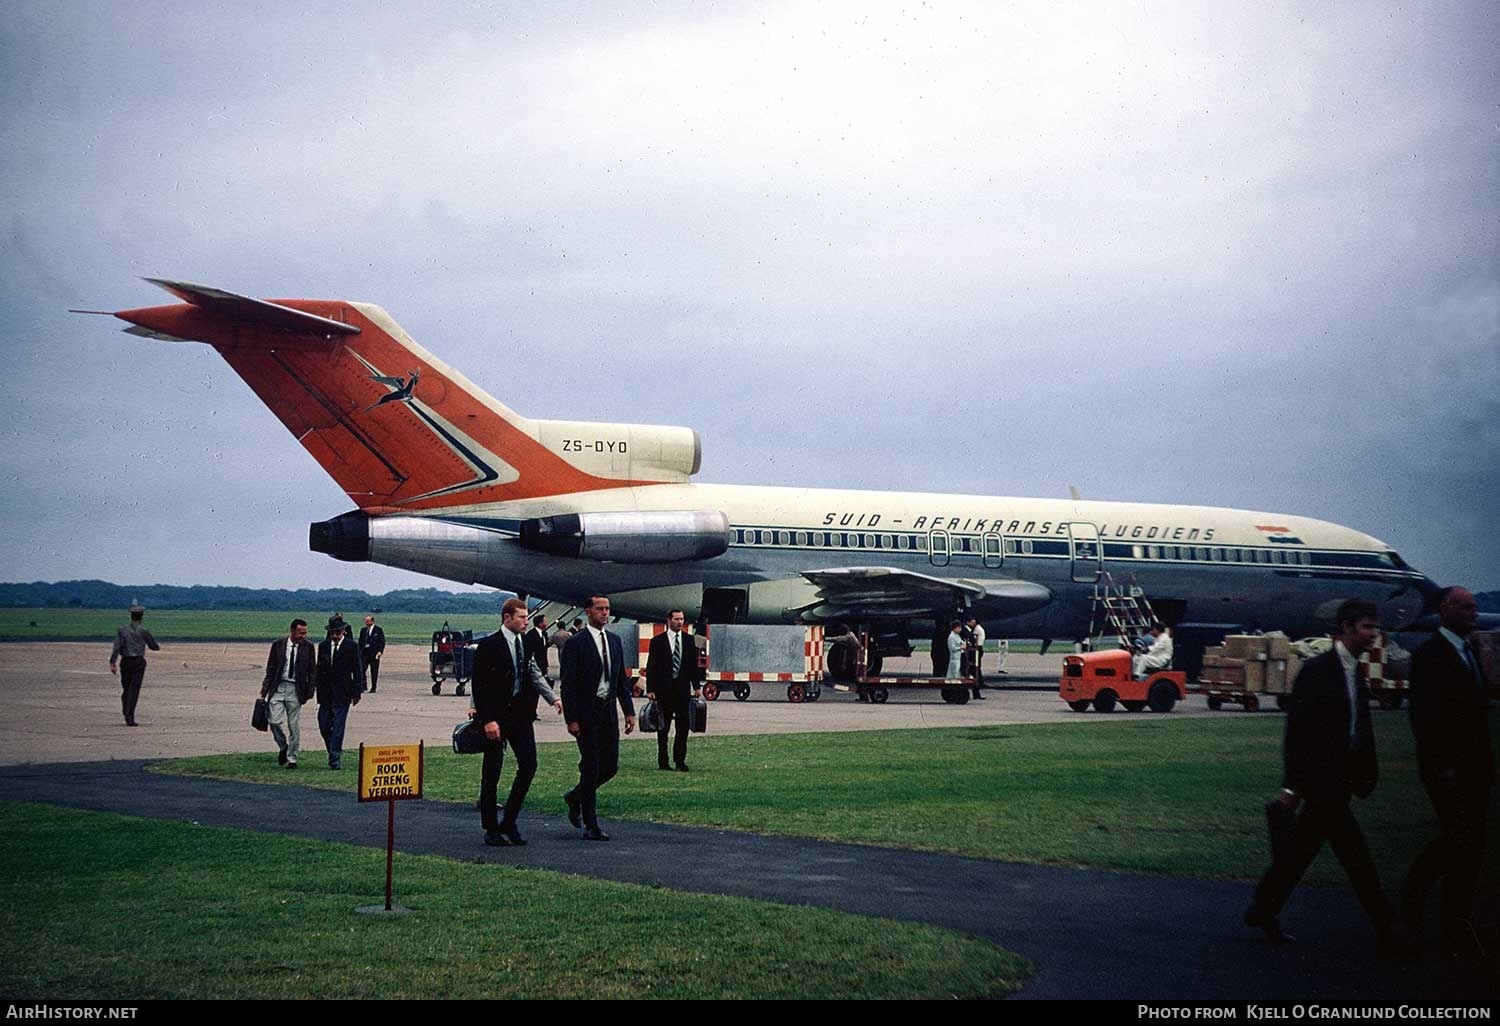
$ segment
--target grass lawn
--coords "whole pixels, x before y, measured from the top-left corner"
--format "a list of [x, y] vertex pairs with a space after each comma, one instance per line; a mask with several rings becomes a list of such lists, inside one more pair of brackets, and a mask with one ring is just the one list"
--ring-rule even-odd
[[27, 999], [271, 998], [892, 998], [1001, 997], [1015, 990], [1031, 973], [1025, 961], [986, 942], [935, 928], [733, 898], [691, 895], [513, 867], [459, 863], [435, 857], [396, 855], [397, 900], [416, 912], [401, 916], [357, 915], [356, 906], [383, 903], [384, 852], [324, 842], [14, 803], [0, 804], [0, 927], [8, 941], [0, 969], [0, 993]]
[[[1201, 877], [1249, 878], [1260, 874], [1269, 858], [1261, 805], [1279, 788], [1282, 716], [1265, 713], [1212, 717], [1117, 716], [1116, 722], [813, 734], [697, 737], [689, 748], [690, 774], [656, 772], [654, 745], [624, 745], [622, 773], [601, 792], [600, 815], [942, 851], [1003, 860], [1103, 867]], [[1420, 846], [1436, 832], [1436, 821], [1417, 776], [1406, 714], [1374, 714], [1382, 780], [1371, 799], [1356, 803], [1356, 811], [1387, 885], [1394, 887]], [[157, 764], [160, 771], [353, 789], [353, 773], [306, 772], [291, 778], [266, 754], [183, 759]], [[576, 747], [565, 743], [542, 745], [529, 805], [558, 815], [564, 809], [558, 796], [576, 780]], [[472, 803], [478, 789], [479, 759], [431, 750], [424, 789], [429, 798]], [[1485, 887], [1500, 882], [1500, 817], [1492, 817]], [[1308, 874], [1314, 881], [1342, 881], [1342, 871], [1326, 850]], [[1492, 731], [1500, 737], [1500, 711], [1491, 710]]]
[[[167, 641], [267, 642], [284, 635], [292, 618], [300, 617], [309, 623], [314, 638], [322, 638], [322, 627], [331, 614], [330, 610], [253, 611], [182, 611], [150, 609], [144, 622], [157, 639]], [[12, 641], [38, 639], [112, 642], [118, 628], [129, 620], [127, 611], [65, 608], [0, 608], [0, 638]], [[379, 613], [377, 619], [391, 644], [431, 644], [432, 632], [440, 628], [445, 619], [457, 629], [487, 631], [499, 626], [498, 602], [495, 613], [490, 617], [468, 613]], [[363, 610], [344, 609], [346, 619], [357, 631], [363, 624]]]

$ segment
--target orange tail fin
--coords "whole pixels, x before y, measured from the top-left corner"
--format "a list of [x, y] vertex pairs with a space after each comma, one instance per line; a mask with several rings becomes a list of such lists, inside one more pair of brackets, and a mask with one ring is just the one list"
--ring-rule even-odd
[[697, 469], [697, 437], [689, 429], [583, 424], [619, 436], [585, 447], [577, 425], [526, 419], [503, 405], [417, 344], [379, 306], [344, 301], [251, 299], [201, 285], [147, 278], [186, 301], [182, 304], [122, 311], [114, 315], [136, 326], [126, 331], [151, 337], [210, 343], [359, 507], [369, 512], [415, 511], [685, 480]]

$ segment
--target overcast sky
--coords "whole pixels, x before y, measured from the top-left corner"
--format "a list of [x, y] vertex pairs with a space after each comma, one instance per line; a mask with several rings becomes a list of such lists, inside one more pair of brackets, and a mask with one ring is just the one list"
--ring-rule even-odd
[[382, 304], [417, 340], [527, 416], [692, 425], [704, 438], [703, 481], [1049, 496], [1207, 504], [1310, 515], [1373, 533], [1438, 580], [1500, 589], [1500, 10], [1492, 3], [1344, 4], [475, 4], [369, 4], [7, 3], [0, 7], [0, 324], [8, 355], [0, 579], [389, 589], [440, 581], [307, 552], [307, 526], [352, 504], [209, 347], [134, 339], [114, 320], [66, 314], [67, 307], [115, 310], [173, 301], [136, 275], [185, 278], [256, 296], [360, 299]]

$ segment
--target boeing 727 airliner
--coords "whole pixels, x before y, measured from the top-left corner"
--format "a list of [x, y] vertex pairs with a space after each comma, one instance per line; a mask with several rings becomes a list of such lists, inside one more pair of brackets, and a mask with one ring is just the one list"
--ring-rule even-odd
[[990, 637], [1078, 638], [1090, 631], [1094, 585], [1102, 572], [1135, 580], [1162, 619], [1184, 627], [1283, 629], [1294, 637], [1325, 631], [1334, 606], [1349, 596], [1376, 601], [1387, 628], [1409, 627], [1425, 615], [1436, 586], [1375, 537], [1338, 525], [1291, 514], [1177, 505], [701, 484], [691, 481], [701, 466], [701, 440], [690, 428], [531, 419], [504, 405], [413, 341], [382, 308], [364, 302], [254, 299], [195, 284], [148, 278], [183, 302], [118, 312], [134, 335], [211, 344], [347, 494], [357, 509], [311, 526], [310, 547], [341, 560], [378, 562], [461, 583], [478, 583], [571, 603], [605, 592], [619, 614], [649, 619], [675, 607], [714, 622], [784, 623], [847, 620], [901, 633], [964, 611], [981, 619]]

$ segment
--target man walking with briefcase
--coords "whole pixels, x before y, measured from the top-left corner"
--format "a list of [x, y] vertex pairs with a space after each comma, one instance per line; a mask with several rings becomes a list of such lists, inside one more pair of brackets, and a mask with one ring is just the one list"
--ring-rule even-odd
[[701, 672], [698, 665], [697, 648], [691, 636], [684, 633], [685, 617], [683, 610], [671, 610], [668, 615], [667, 630], [653, 638], [648, 651], [647, 680], [648, 697], [656, 701], [661, 712], [661, 728], [657, 731], [658, 749], [658, 770], [669, 770], [667, 736], [674, 720], [677, 726], [672, 752], [674, 769], [684, 772], [689, 770], [686, 760], [687, 738], [691, 725], [690, 716], [694, 699], [699, 698]]

